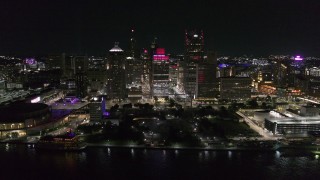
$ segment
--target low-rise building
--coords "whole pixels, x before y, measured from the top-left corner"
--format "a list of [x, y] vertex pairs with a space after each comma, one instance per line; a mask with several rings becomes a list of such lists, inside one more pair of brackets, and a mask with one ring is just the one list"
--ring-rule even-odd
[[265, 121], [265, 128], [270, 131], [275, 135], [281, 134], [284, 135], [292, 134], [295, 135], [299, 135], [303, 134], [305, 135], [309, 133], [307, 132], [314, 131], [319, 131], [320, 129], [320, 116], [316, 116], [314, 117], [299, 117], [279, 118], [266, 118]]

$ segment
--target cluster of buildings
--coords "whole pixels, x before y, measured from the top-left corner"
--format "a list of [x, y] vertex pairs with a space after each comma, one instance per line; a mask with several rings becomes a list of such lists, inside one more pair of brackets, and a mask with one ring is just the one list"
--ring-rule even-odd
[[[2, 89], [31, 89], [52, 87], [56, 87], [71, 93], [80, 98], [84, 98], [87, 96], [104, 95], [107, 99], [118, 100], [123, 100], [127, 98], [136, 99], [146, 98], [151, 99], [155, 97], [159, 99], [166, 99], [175, 94], [181, 94], [186, 95], [190, 98], [212, 98], [217, 95], [218, 88], [217, 69], [217, 60], [215, 52], [206, 52], [204, 46], [204, 36], [202, 31], [186, 31], [185, 36], [185, 53], [182, 55], [173, 55], [166, 52], [165, 48], [160, 48], [156, 38], [151, 44], [149, 48], [141, 49], [137, 47], [134, 35], [133, 30], [129, 48], [124, 51], [116, 41], [113, 48], [101, 56], [69, 55], [64, 53], [60, 54], [51, 54], [47, 57], [41, 60], [37, 60], [33, 58], [27, 58], [16, 64], [12, 67], [13, 71], [18, 72], [15, 78], [6, 78], [1, 81]], [[9, 72], [6, 74], [13, 74]], [[176, 88], [174, 91], [171, 89]]]
[[74, 55], [64, 53], [58, 54], [50, 54], [46, 57], [37, 59], [33, 58], [19, 59], [12, 59], [5, 57], [7, 63], [9, 60], [16, 63], [0, 65], [2, 72], [0, 78], [0, 91], [20, 89], [44, 89], [48, 87], [57, 87], [80, 98], [103, 95], [108, 99], [119, 101], [129, 98], [130, 100], [149, 99], [163, 99], [183, 97], [190, 100], [234, 99], [236, 100], [247, 99], [254, 95], [260, 94], [269, 95], [275, 95], [279, 97], [309, 95], [316, 96], [320, 95], [318, 91], [320, 84], [320, 78], [319, 61], [315, 59], [304, 59], [299, 56], [271, 56], [267, 58], [241, 57], [230, 57], [224, 56], [217, 58], [217, 54], [213, 51], [207, 51], [205, 47], [205, 38], [202, 31], [185, 31], [185, 53], [178, 55], [167, 53], [166, 49], [161, 47], [155, 38], [147, 49], [137, 47], [134, 29], [131, 35], [128, 48], [124, 50], [120, 47], [119, 43], [115, 43], [113, 47], [100, 56]]
[[[53, 97], [66, 95], [82, 99], [87, 99], [91, 104], [85, 107], [90, 108], [90, 115], [97, 120], [106, 112], [105, 101], [110, 100], [115, 103], [127, 100], [134, 102], [146, 100], [166, 101], [170, 98], [182, 102], [195, 102], [200, 103], [215, 102], [219, 99], [228, 101], [235, 100], [244, 102], [253, 97], [260, 95], [276, 97], [297, 97], [309, 95], [316, 97], [320, 96], [320, 62], [317, 58], [303, 58], [299, 56], [270, 56], [266, 58], [257, 58], [245, 56], [241, 57], [232, 57], [224, 56], [217, 58], [216, 52], [206, 50], [204, 32], [195, 30], [185, 32], [184, 53], [180, 55], [169, 54], [165, 48], [161, 47], [156, 37], [151, 43], [149, 48], [141, 48], [137, 47], [134, 30], [132, 30], [129, 46], [125, 51], [117, 41], [111, 49], [98, 56], [77, 55], [64, 53], [50, 54], [46, 57], [38, 58], [27, 58], [23, 59], [0, 56], [4, 60], [0, 62], [0, 102], [1, 106], [6, 106], [18, 99], [22, 99], [47, 89], [59, 89], [59, 92], [50, 93], [40, 98], [40, 104]], [[265, 127], [276, 134], [286, 131], [284, 127], [289, 127], [290, 122], [298, 122], [302, 124], [309, 124], [301, 117], [288, 117], [279, 121], [275, 119], [266, 118]], [[7, 130], [10, 126], [4, 123], [0, 128]], [[319, 122], [314, 117], [312, 123]], [[26, 123], [18, 127], [25, 127]], [[14, 122], [12, 127], [16, 127]]]

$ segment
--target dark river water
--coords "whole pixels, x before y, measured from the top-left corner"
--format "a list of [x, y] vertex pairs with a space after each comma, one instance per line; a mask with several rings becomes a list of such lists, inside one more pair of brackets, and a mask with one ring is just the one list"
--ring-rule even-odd
[[0, 144], [0, 179], [45, 179], [134, 179], [216, 179], [304, 179], [308, 180], [313, 179], [320, 179], [320, 160], [314, 156], [300, 157], [283, 157], [279, 152], [229, 151], [209, 151], [187, 150], [163, 150], [141, 149], [119, 148], [100, 148], [90, 147], [81, 152], [44, 152], [38, 151], [33, 148], [29, 148], [25, 145], [16, 145]]

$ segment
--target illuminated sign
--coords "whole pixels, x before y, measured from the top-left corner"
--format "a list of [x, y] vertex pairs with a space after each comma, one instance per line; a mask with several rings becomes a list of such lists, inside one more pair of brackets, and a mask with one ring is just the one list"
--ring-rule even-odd
[[219, 64], [219, 68], [225, 68], [229, 66], [228, 64]]
[[158, 48], [156, 49], [156, 53], [157, 54], [153, 55], [153, 60], [156, 60], [158, 61], [161, 60], [159, 61], [164, 60], [169, 60], [169, 56], [165, 55], [165, 49], [163, 48]]
[[40, 100], [40, 97], [38, 97], [36, 98], [31, 100], [31, 103], [36, 103], [40, 102], [41, 98]]
[[34, 58], [26, 58], [25, 61], [25, 63], [31, 65], [36, 64], [36, 62]]
[[156, 54], [159, 55], [165, 55], [165, 49], [163, 48], [157, 48], [156, 50]]
[[163, 55], [153, 55], [153, 60], [169, 60], [169, 56]]

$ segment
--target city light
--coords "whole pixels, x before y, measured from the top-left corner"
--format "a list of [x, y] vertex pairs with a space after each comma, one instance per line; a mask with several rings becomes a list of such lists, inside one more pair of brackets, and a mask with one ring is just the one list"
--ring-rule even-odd
[[31, 103], [36, 103], [40, 102], [41, 98], [39, 97], [36, 98], [31, 100]]
[[172, 1], [170, 3], [153, 1], [102, 2], [34, 3], [27, 1], [20, 3], [1, 3], [0, 11], [3, 15], [0, 42], [0, 79], [0, 143], [0, 152], [5, 151], [0, 162], [2, 179], [35, 179], [42, 177], [61, 179], [239, 179], [315, 179], [320, 177], [320, 57], [319, 45], [320, 29], [318, 4], [306, 1], [288, 2], [208, 2], [204, 3]]
[[35, 59], [33, 58], [26, 58], [25, 61], [26, 64], [32, 65], [36, 63]]
[[303, 60], [303, 58], [302, 57], [298, 55], [298, 56], [295, 57], [294, 60], [299, 61]]

